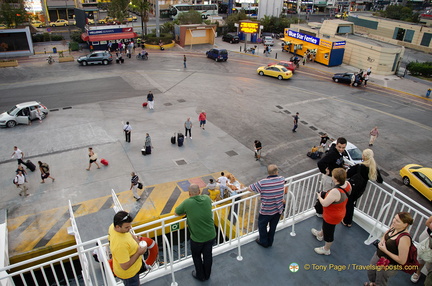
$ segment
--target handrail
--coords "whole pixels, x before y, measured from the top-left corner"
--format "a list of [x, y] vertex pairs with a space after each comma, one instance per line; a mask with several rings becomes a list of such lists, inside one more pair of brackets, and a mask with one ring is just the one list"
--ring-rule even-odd
[[380, 219], [385, 210], [386, 214], [386, 216], [388, 215], [390, 204], [391, 206], [391, 203], [387, 203], [380, 211], [378, 215], [378, 217], [372, 229], [369, 234], [369, 236], [364, 242], [364, 244], [369, 245], [377, 238], [374, 238], [373, 234], [376, 228], [376, 227], [379, 223], [384, 224], [379, 220]]
[[169, 245], [169, 241], [165, 234], [161, 237], [163, 237], [164, 244], [168, 249], [168, 255], [171, 263], [170, 264], [170, 271], [172, 278], [171, 286], [177, 286], [178, 284], [175, 280], [174, 270], [173, 265], [174, 263], [173, 254], [171, 250]]
[[[243, 258], [241, 254], [241, 250], [240, 235], [240, 230], [239, 225], [237, 222], [236, 226], [237, 240], [238, 253], [237, 260], [242, 262]], [[234, 212], [232, 212], [232, 215], [235, 216], [236, 220], [238, 221], [238, 215]]]

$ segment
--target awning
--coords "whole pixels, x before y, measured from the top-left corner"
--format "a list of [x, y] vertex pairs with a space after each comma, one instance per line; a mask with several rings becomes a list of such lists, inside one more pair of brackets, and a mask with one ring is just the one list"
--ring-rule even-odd
[[90, 35], [90, 36], [86, 33], [82, 33], [81, 37], [84, 41], [88, 41], [92, 42], [101, 41], [115, 40], [124, 39], [128, 39], [137, 37], [137, 34], [134, 32], [126, 32], [122, 33], [115, 33], [96, 35]]

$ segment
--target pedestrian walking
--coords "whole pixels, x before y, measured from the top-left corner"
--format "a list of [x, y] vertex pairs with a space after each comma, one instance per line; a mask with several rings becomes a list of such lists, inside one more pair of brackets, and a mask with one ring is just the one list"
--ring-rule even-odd
[[285, 178], [278, 175], [278, 166], [272, 164], [267, 167], [268, 177], [261, 180], [249, 186], [249, 190], [260, 194], [261, 198], [261, 205], [259, 213], [258, 222], [259, 237], [256, 239], [256, 243], [265, 248], [271, 247], [274, 240], [275, 231], [281, 215], [284, 209], [283, 198], [284, 200], [284, 194], [288, 191], [287, 187], [284, 187], [285, 183]]
[[330, 140], [329, 135], [328, 137], [327, 133], [325, 133], [321, 135], [320, 138], [319, 148], [318, 148], [320, 152], [323, 152], [324, 154], [326, 143], [327, 145], [327, 141]]
[[294, 126], [292, 130], [292, 132], [296, 132], [297, 127], [298, 128], [299, 112], [296, 112], [296, 115], [292, 117], [294, 118], [293, 120]]
[[259, 161], [261, 156], [262, 145], [260, 141], [259, 140], [255, 140], [254, 143], [254, 150], [256, 161]]
[[146, 133], [145, 144], [144, 146], [145, 150], [145, 155], [150, 155], [151, 153], [151, 151], [153, 147], [151, 142], [151, 138], [149, 134], [150, 133]]
[[187, 59], [185, 55], [184, 54], [184, 59], [183, 60], [184, 64], [184, 68], [187, 68], [187, 64], [185, 63], [187, 63]]
[[189, 131], [189, 138], [192, 139], [191, 133], [192, 125], [193, 125], [191, 121], [190, 122], [190, 118], [187, 118], [187, 119], [184, 124], [185, 130], [185, 136], [186, 138]]
[[154, 96], [152, 92], [153, 91], [149, 91], [148, 96], [147, 94], [147, 98], [149, 109], [153, 110], [154, 108]]
[[306, 65], [307, 60], [307, 56], [306, 54], [303, 58], [302, 63], [303, 61], [303, 65]]
[[24, 152], [23, 152], [16, 146], [14, 146], [14, 152], [12, 154], [12, 158], [17, 159], [18, 165], [23, 164], [25, 165], [23, 161], [24, 157]]
[[131, 175], [131, 184], [130, 189], [132, 190], [134, 198], [135, 198], [137, 202], [139, 200], [142, 198], [138, 195], [137, 191], [139, 182], [139, 178], [137, 174], [134, 172], [132, 172]]
[[368, 76], [371, 74], [371, 67], [369, 67], [366, 72]]
[[379, 135], [379, 132], [377, 126], [375, 126], [370, 132], [370, 137], [369, 146], [373, 146], [373, 145], [375, 141]]
[[23, 166], [20, 164], [19, 163], [17, 170], [16, 169], [16, 173], [17, 175], [20, 170], [24, 176], [27, 176], [27, 173]]
[[189, 193], [189, 198], [182, 202], [175, 210], [175, 214], [179, 216], [186, 215], [188, 228], [190, 232], [190, 247], [195, 268], [192, 272], [192, 276], [199, 281], [204, 281], [210, 279], [212, 264], [212, 248], [215, 241], [216, 233], [213, 219], [212, 206], [212, 202], [209, 196], [200, 194], [200, 190], [199, 186], [195, 184], [191, 184], [188, 189]]
[[125, 138], [126, 142], [129, 142], [130, 143], [131, 138], [131, 134], [132, 128], [129, 123], [130, 122], [126, 122], [125, 126], [124, 124], [123, 130], [125, 134]]
[[85, 170], [89, 171], [93, 162], [94, 163], [97, 165], [97, 169], [100, 169], [100, 167], [98, 163], [97, 162], [97, 154], [95, 153], [94, 152], [92, 147], [89, 147], [88, 150], [89, 154], [88, 152], [89, 160], [89, 165], [87, 169]]
[[132, 228], [131, 224], [133, 219], [131, 215], [124, 211], [118, 211], [113, 218], [113, 222], [109, 227], [108, 234], [108, 240], [110, 243], [110, 249], [112, 254], [113, 268], [113, 273], [122, 280], [124, 285], [129, 286], [136, 286], [140, 285], [140, 281], [139, 274], [145, 272], [147, 269], [142, 256], [147, 250], [147, 246], [140, 246], [138, 237], [130, 232]]
[[206, 118], [206, 114], [204, 110], [201, 110], [203, 111], [199, 114], [200, 128], [203, 128], [201, 129], [205, 130]]
[[18, 189], [20, 189], [19, 195], [22, 196], [26, 197], [30, 195], [27, 193], [28, 188], [26, 184], [27, 182], [26, 178], [23, 174], [21, 170], [19, 170], [14, 180], [14, 182]]
[[41, 183], [45, 183], [45, 179], [50, 178], [51, 178], [53, 183], [55, 180], [55, 178], [51, 177], [50, 174], [50, 169], [48, 164], [40, 161], [38, 161], [39, 168], [41, 172], [41, 179], [42, 179]]
[[364, 82], [364, 86], [366, 87], [367, 86], [367, 82], [369, 79], [369, 75], [366, 73], [365, 73], [363, 78]]

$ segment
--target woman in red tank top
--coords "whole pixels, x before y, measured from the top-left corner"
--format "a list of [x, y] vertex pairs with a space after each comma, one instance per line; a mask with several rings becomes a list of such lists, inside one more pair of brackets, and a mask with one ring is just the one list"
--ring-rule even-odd
[[321, 198], [321, 193], [317, 193], [319, 200], [323, 207], [323, 220], [322, 229], [319, 231], [313, 228], [311, 231], [318, 241], [324, 240], [326, 244], [322, 247], [315, 248], [314, 251], [319, 254], [327, 255], [331, 255], [330, 249], [334, 239], [335, 226], [341, 222], [345, 215], [348, 196], [351, 191], [351, 185], [346, 179], [346, 171], [342, 168], [335, 168], [332, 172], [332, 179], [335, 184], [334, 188], [327, 192], [325, 198]]

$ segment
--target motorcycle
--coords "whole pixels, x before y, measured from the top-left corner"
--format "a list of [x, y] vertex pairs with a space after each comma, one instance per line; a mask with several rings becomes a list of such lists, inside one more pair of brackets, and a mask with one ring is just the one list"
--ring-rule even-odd
[[48, 64], [52, 64], [54, 61], [55, 63], [55, 61], [51, 55], [50, 54], [46, 60], [48, 61]]
[[148, 53], [146, 52], [143, 54], [139, 53], [136, 57], [136, 59], [147, 60], [148, 60]]

